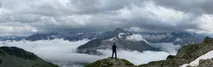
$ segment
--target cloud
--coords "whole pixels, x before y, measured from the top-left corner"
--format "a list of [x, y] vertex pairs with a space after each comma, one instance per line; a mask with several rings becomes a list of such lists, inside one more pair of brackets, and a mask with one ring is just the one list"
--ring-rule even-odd
[[[46, 60], [51, 61], [63, 63], [65, 64], [71, 62], [69, 63], [73, 62], [72, 63], [78, 62], [85, 63], [92, 62], [98, 59], [100, 59], [100, 57], [96, 56], [95, 56], [84, 54], [75, 53], [77, 47], [83, 44], [84, 44], [90, 40], [83, 40], [79, 41], [71, 42], [61, 39], [56, 39], [54, 40], [44, 40], [34, 41], [34, 42], [22, 40], [23, 41], [1, 41], [0, 44], [2, 46], [14, 46], [22, 48], [26, 50], [34, 53], [40, 57]], [[80, 58], [86, 58], [84, 59], [78, 59]]]
[[188, 1], [184, 0], [177, 0], [179, 1], [175, 0], [164, 0], [158, 1], [160, 0], [153, 0], [155, 1], [159, 4], [165, 6], [169, 8], [172, 8], [186, 12], [191, 12], [197, 14], [208, 13], [212, 14], [212, 10], [213, 10], [210, 6], [211, 6], [211, 2], [212, 4], [213, 2], [212, 0], [186, 0]]
[[179, 45], [175, 45], [172, 43], [147, 43], [153, 47], [161, 49], [163, 51], [167, 52], [171, 54], [176, 55], [177, 51], [178, 53], [179, 48], [181, 48], [181, 46]]
[[126, 36], [128, 37], [126, 38], [127, 40], [138, 41], [146, 41], [144, 42], [149, 43], [139, 34], [134, 34], [130, 36]]
[[213, 29], [212, 25], [213, 27], [213, 15], [203, 14], [199, 17], [196, 17], [198, 18], [194, 21], [192, 21], [200, 25], [197, 27], [200, 29], [187, 29], [187, 31], [191, 31], [204, 34], [212, 34], [213, 32], [212, 28]]
[[144, 32], [144, 29], [143, 29], [139, 27], [131, 27], [128, 29], [125, 30], [136, 32]]
[[[171, 54], [176, 55], [176, 54], [178, 51], [178, 50], [181, 46], [180, 45], [176, 45], [172, 43], [167, 43], [169, 42], [165, 43], [167, 42], [163, 43], [165, 42], [161, 43], [153, 43], [149, 42], [145, 39], [144, 38], [142, 35], [138, 34], [134, 34], [132, 35], [127, 37], [127, 40], [138, 41], [143, 41], [147, 43], [149, 45], [155, 48], [157, 48], [163, 51], [167, 52]], [[154, 39], [158, 38], [156, 39], [161, 39], [165, 36], [163, 35], [158, 37], [157, 36], [153, 36], [156, 37]], [[149, 36], [148, 38], [150, 38]]]
[[37, 30], [37, 29], [31, 26], [28, 26], [28, 25], [17, 22], [8, 22], [6, 23], [0, 23], [0, 36], [9, 36], [13, 35], [22, 36], [26, 36], [31, 34], [38, 31]]
[[[90, 40], [84, 39], [85, 40], [75, 41], [71, 42], [66, 40], [60, 39], [56, 39], [52, 40], [46, 40], [32, 41], [34, 42], [22, 40], [23, 41], [0, 41], [0, 46], [14, 46], [25, 49], [26, 50], [34, 53], [45, 60], [48, 61], [55, 63], [63, 67], [70, 67], [77, 66], [75, 67], [81, 66], [81, 63], [91, 63], [97, 60], [98, 60], [112, 56], [111, 55], [111, 50], [108, 49], [104, 50], [97, 50], [100, 52], [104, 54], [105, 55], [92, 55], [76, 53], [76, 51], [77, 47], [89, 41]], [[164, 60], [169, 54], [169, 53], [161, 51], [157, 52], [151, 51], [146, 51], [142, 53], [137, 51], [121, 50], [119, 50], [118, 53], [118, 57], [126, 59], [133, 63], [137, 65], [147, 63], [151, 61]], [[154, 56], [156, 57], [151, 57]], [[156, 56], [157, 55], [159, 56]]]
[[[138, 26], [137, 31], [150, 32], [167, 32], [188, 31], [197, 33], [196, 30], [205, 34], [212, 34], [212, 32], [205, 31], [208, 30], [213, 31], [208, 28], [211, 28], [210, 25], [203, 23], [204, 21], [196, 21], [202, 18], [207, 18], [208, 20], [212, 20], [211, 16], [212, 16], [212, 10], [210, 6], [213, 1], [209, 0], [202, 0], [204, 1], [197, 0], [193, 1], [189, 0], [190, 1], [180, 0], [176, 1], [166, 0], [158, 1], [160, 0], [117, 0], [116, 2], [113, 0], [87, 0], [89, 1], [81, 0], [36, 0], [37, 1], [29, 0], [1, 0], [2, 6], [0, 9], [0, 25], [5, 24], [9, 25], [3, 28], [14, 26], [14, 25], [20, 26], [20, 25], [16, 23], [20, 23], [23, 28], [27, 27], [31, 27], [34, 29], [23, 29], [22, 28], [23, 32], [32, 33], [36, 28], [36, 32], [65, 32], [69, 31], [78, 32], [95, 32], [112, 30], [119, 27], [120, 28], [131, 29]], [[16, 35], [16, 33], [20, 33], [20, 28], [17, 28], [17, 30], [8, 33], [12, 35]], [[6, 32], [9, 30], [1, 30], [2, 32]], [[205, 21], [209, 23], [213, 23], [212, 21]], [[8, 24], [15, 23], [13, 26]], [[6, 34], [2, 33], [0, 34]]]

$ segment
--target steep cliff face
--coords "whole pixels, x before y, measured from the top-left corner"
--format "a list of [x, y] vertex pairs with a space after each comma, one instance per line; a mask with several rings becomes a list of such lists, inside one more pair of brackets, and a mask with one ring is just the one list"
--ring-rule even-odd
[[22, 49], [15, 47], [0, 47], [0, 67], [60, 67], [58, 66], [53, 64], [45, 61], [40, 58], [34, 54], [26, 51]]

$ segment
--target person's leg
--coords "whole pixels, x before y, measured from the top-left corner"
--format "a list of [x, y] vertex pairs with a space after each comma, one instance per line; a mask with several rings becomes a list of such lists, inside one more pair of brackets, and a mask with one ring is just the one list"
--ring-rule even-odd
[[117, 52], [115, 50], [115, 57], [117, 60]]
[[113, 50], [112, 53], [112, 57], [113, 59], [114, 52]]

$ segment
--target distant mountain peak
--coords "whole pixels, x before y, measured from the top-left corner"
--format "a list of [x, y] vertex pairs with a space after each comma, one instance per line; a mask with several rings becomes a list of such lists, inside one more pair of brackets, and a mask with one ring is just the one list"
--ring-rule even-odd
[[126, 31], [120, 28], [117, 28], [113, 31], [116, 32], [124, 32]]
[[45, 33], [47, 34], [43, 33], [36, 33], [32, 35], [59, 35], [59, 33], [53, 32], [49, 33]]
[[37, 33], [32, 35], [25, 38], [27, 40], [33, 41], [40, 40], [50, 40], [58, 38], [62, 38], [66, 40], [67, 38], [60, 34], [56, 33], [51, 32], [53, 33], [46, 33], [48, 34], [41, 33]]

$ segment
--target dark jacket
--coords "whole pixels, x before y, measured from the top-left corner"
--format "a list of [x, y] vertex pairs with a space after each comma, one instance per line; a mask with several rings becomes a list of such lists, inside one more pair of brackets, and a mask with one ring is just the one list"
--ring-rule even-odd
[[116, 45], [113, 45], [112, 47], [113, 51], [116, 51], [116, 47], [117, 49]]

